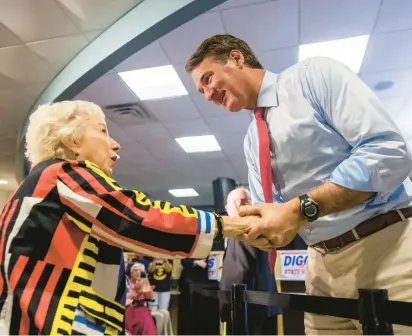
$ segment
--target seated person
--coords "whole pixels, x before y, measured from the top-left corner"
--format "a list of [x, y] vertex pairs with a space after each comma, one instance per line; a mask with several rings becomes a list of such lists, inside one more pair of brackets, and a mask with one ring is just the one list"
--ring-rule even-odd
[[131, 268], [131, 276], [128, 280], [128, 292], [126, 298], [125, 327], [128, 333], [134, 335], [156, 335], [156, 327], [147, 304], [147, 300], [152, 300], [154, 295], [153, 288], [150, 284], [146, 274], [144, 265], [136, 262]]

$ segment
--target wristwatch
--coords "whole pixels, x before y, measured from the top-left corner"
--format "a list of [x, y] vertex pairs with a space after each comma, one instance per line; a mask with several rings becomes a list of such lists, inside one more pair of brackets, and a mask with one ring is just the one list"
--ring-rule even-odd
[[319, 207], [317, 203], [306, 194], [299, 196], [300, 204], [300, 209], [303, 216], [311, 222], [317, 220], [319, 217]]

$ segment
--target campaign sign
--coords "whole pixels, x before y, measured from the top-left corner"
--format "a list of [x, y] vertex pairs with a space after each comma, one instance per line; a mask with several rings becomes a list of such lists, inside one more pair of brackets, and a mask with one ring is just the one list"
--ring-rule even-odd
[[208, 266], [208, 279], [211, 280], [218, 280], [219, 276], [218, 271], [218, 259], [216, 254], [210, 254], [207, 260]]
[[306, 250], [277, 250], [278, 255], [278, 259], [280, 262], [280, 277], [276, 280], [296, 280], [301, 281], [305, 279], [305, 273], [307, 258], [308, 258]]

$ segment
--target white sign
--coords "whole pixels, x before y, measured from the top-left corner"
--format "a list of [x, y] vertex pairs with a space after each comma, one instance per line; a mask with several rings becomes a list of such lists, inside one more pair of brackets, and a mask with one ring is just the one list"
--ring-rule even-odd
[[218, 268], [218, 258], [216, 254], [210, 254], [207, 260], [208, 264], [208, 279], [211, 280], [217, 280], [219, 279]]
[[277, 253], [280, 264], [280, 276], [277, 277], [276, 280], [287, 280], [304, 281], [305, 277], [306, 264], [308, 256], [306, 250], [278, 250]]

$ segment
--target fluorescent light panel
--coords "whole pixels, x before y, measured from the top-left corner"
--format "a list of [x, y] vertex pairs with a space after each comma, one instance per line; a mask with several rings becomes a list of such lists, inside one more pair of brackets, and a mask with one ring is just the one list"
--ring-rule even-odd
[[0, 180], [0, 185], [7, 185], [8, 183], [8, 181], [6, 180]]
[[192, 188], [185, 188], [183, 189], [173, 189], [169, 190], [169, 193], [176, 197], [195, 197], [200, 195]]
[[137, 96], [141, 101], [169, 98], [188, 95], [188, 93], [172, 65], [165, 65], [167, 66], [162, 66], [129, 71], [117, 73]]
[[332, 58], [341, 62], [356, 73], [358, 73], [362, 64], [367, 45], [369, 39], [369, 35], [363, 35], [365, 36], [360, 36], [323, 42], [303, 45], [299, 46], [299, 62], [311, 57], [322, 56]]
[[198, 153], [203, 152], [220, 151], [221, 149], [216, 139], [213, 135], [206, 135], [204, 136], [196, 136], [176, 138], [176, 140], [186, 153]]

